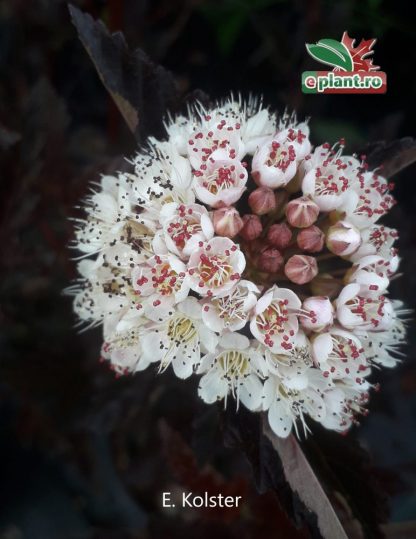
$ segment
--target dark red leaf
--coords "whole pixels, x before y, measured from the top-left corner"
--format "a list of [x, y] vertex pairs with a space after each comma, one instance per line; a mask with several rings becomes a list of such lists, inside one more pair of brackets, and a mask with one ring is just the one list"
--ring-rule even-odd
[[90, 15], [82, 12], [70, 4], [69, 8], [72, 20], [83, 44], [95, 66], [98, 74], [104, 85], [111, 95], [130, 129], [135, 135], [137, 140], [142, 140], [149, 135], [160, 137], [164, 135], [163, 118], [168, 108], [174, 104], [177, 98], [177, 90], [171, 73], [160, 66], [152, 62], [142, 50], [138, 49], [131, 51], [128, 46], [122, 33], [118, 32], [111, 34], [101, 21], [94, 21]]
[[[282, 462], [285, 478], [294, 492], [296, 492], [300, 499], [310, 511], [314, 512], [317, 516], [317, 523], [320, 531], [324, 539], [349, 539], [334, 508], [315, 473], [307, 459], [300, 445], [293, 434], [285, 439], [280, 438], [272, 432], [266, 422], [264, 422], [264, 433], [271, 442], [274, 448], [277, 452]], [[356, 533], [348, 536], [351, 538], [363, 539], [362, 529], [357, 521]]]
[[380, 141], [369, 144], [357, 153], [366, 155], [368, 164], [370, 169], [381, 167], [380, 173], [388, 179], [416, 161], [416, 140], [410, 137], [400, 139], [390, 142]]

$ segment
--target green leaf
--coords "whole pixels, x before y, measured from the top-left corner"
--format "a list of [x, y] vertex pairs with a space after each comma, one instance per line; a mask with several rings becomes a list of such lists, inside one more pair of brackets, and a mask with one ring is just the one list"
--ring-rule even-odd
[[332, 39], [323, 39], [314, 44], [306, 44], [307, 51], [312, 57], [322, 63], [336, 67], [337, 67], [345, 71], [353, 71], [353, 61], [349, 52], [343, 43], [337, 41]]
[[242, 30], [248, 19], [247, 15], [244, 11], [240, 11], [225, 19], [218, 24], [217, 29], [217, 41], [219, 49], [222, 54], [227, 55], [231, 53], [232, 49], [240, 35]]
[[361, 130], [357, 125], [351, 122], [347, 121], [332, 119], [324, 120], [326, 119], [311, 119], [311, 129], [314, 132], [316, 140], [324, 140], [332, 144], [344, 137], [349, 147], [360, 147], [364, 145], [366, 140], [366, 133]]

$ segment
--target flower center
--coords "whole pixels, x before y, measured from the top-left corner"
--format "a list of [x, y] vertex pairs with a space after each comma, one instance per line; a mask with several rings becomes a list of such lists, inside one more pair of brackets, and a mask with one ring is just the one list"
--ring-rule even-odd
[[130, 244], [133, 249], [139, 253], [148, 253], [149, 257], [153, 254], [152, 246], [153, 232], [147, 227], [143, 224], [132, 220], [126, 222], [123, 228], [124, 238], [127, 243]]
[[236, 350], [231, 350], [221, 353], [218, 357], [218, 362], [221, 368], [224, 372], [224, 377], [228, 379], [237, 378], [242, 377], [250, 373], [250, 367], [248, 359], [246, 354], [240, 351]]
[[240, 320], [246, 320], [247, 316], [243, 308], [244, 306], [244, 297], [240, 291], [238, 286], [230, 296], [219, 298], [212, 300], [212, 303], [217, 311], [220, 318], [224, 320], [227, 324], [233, 321]]
[[[152, 285], [154, 289], [158, 291], [162, 295], [171, 295], [174, 291], [178, 289], [180, 285], [177, 278], [178, 276], [176, 272], [170, 268], [169, 264], [165, 263], [152, 268]], [[136, 283], [140, 286], [140, 280]], [[145, 280], [145, 277], [141, 278]]]
[[228, 257], [217, 255], [208, 256], [205, 254], [201, 254], [198, 266], [199, 275], [202, 282], [202, 286], [219, 287], [228, 282], [233, 275], [233, 269]]
[[197, 335], [197, 331], [194, 324], [189, 318], [180, 315], [170, 320], [168, 325], [168, 329], [167, 333], [170, 339], [178, 345], [188, 343], [195, 339]]
[[267, 309], [257, 316], [256, 321], [259, 331], [264, 334], [264, 343], [269, 346], [273, 346], [273, 341], [271, 337], [277, 333], [284, 334], [282, 337], [283, 340], [282, 347], [288, 350], [292, 349], [293, 345], [289, 341], [290, 336], [294, 335], [294, 331], [288, 331], [289, 335], [285, 334], [286, 328], [285, 326], [289, 319], [288, 317], [289, 313], [287, 306], [288, 302], [287, 300], [279, 300], [271, 303]]
[[235, 177], [234, 179], [235, 165], [228, 166], [224, 166], [219, 168], [213, 173], [206, 177], [206, 178], [202, 184], [209, 192], [215, 195], [221, 191], [225, 189], [229, 189], [235, 185]]
[[380, 324], [380, 320], [384, 314], [385, 297], [381, 296], [376, 300], [369, 298], [364, 298], [360, 296], [356, 296], [356, 297], [350, 300], [347, 304], [353, 314], [357, 315], [362, 318], [363, 322], [368, 322], [372, 324], [372, 326], [376, 328]]
[[195, 234], [202, 230], [200, 223], [193, 215], [192, 207], [187, 209], [182, 204], [179, 208], [179, 216], [168, 224], [167, 232], [173, 241], [178, 248], [183, 249], [187, 240], [188, 240]]
[[369, 239], [370, 243], [378, 250], [382, 248], [383, 245], [389, 241], [389, 238], [396, 238], [398, 234], [391, 231], [387, 232], [383, 226], [381, 226], [371, 232]]
[[344, 176], [339, 172], [347, 168], [347, 164], [343, 163], [339, 158], [335, 161], [325, 161], [322, 166], [317, 168], [316, 173], [316, 193], [320, 195], [328, 195], [339, 194], [347, 190], [349, 185], [349, 181], [347, 177]]
[[130, 348], [139, 344], [140, 340], [140, 334], [137, 328], [134, 328], [130, 330], [121, 334], [116, 334], [112, 337], [111, 341], [106, 343], [104, 347], [105, 353], [114, 349], [125, 349]]
[[[290, 389], [286, 387], [282, 382], [278, 387], [278, 391], [281, 397], [282, 398], [286, 400], [287, 399], [296, 399], [300, 394], [300, 392], [294, 389]], [[297, 403], [292, 403], [295, 404]]]
[[270, 167], [280, 168], [284, 173], [289, 166], [296, 158], [294, 147], [290, 144], [288, 147], [282, 146], [279, 142], [273, 141], [271, 145], [271, 150], [269, 154], [265, 164]]
[[357, 359], [363, 350], [358, 348], [356, 344], [351, 339], [347, 339], [340, 337], [336, 338], [332, 337], [333, 345], [333, 353], [337, 359], [341, 359], [341, 361], [346, 362], [352, 358]]

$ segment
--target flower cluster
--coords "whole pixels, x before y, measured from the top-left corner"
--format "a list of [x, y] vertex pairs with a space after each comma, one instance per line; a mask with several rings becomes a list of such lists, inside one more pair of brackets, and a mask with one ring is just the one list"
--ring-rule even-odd
[[253, 411], [266, 413], [271, 427], [278, 436], [287, 437], [292, 429], [309, 431], [308, 417], [333, 430], [346, 431], [364, 413], [372, 384], [368, 379], [374, 368], [395, 366], [404, 337], [403, 306], [387, 297], [387, 287], [400, 262], [394, 244], [398, 232], [378, 222], [394, 204], [387, 181], [376, 171], [369, 171], [363, 157], [343, 155], [343, 143], [312, 147], [307, 123], [298, 123], [294, 116], [277, 116], [254, 100], [247, 103], [229, 100], [208, 110], [197, 104], [187, 115], [167, 122], [167, 141], [149, 139], [148, 146], [132, 159], [132, 172], [103, 177], [86, 202], [86, 218], [77, 222], [75, 247], [80, 250], [79, 278], [72, 288], [75, 312], [89, 327], [102, 324], [104, 336], [102, 356], [118, 374], [134, 373], [155, 364], [160, 373], [171, 367], [178, 378], [200, 375], [199, 395], [207, 404], [232, 398]]

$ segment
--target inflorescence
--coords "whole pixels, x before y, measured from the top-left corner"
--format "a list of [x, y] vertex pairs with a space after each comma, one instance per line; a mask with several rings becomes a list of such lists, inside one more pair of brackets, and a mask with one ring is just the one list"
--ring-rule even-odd
[[343, 155], [344, 143], [311, 147], [308, 124], [285, 114], [281, 118], [254, 100], [247, 103], [230, 99], [207, 110], [199, 104], [166, 124], [167, 141], [149, 139], [148, 146], [133, 158], [133, 172], [103, 177], [86, 202], [86, 218], [77, 222], [75, 247], [83, 253], [78, 266], [80, 277], [69, 290], [74, 296], [74, 311], [88, 327], [103, 325], [102, 356], [118, 374], [134, 373], [155, 364], [160, 373], [171, 367], [178, 378], [200, 375], [199, 396], [207, 403], [233, 398], [252, 411], [266, 411], [271, 428], [278, 436], [286, 437], [292, 429], [309, 431], [308, 417], [333, 430], [344, 432], [365, 412], [371, 387], [369, 376], [376, 368], [396, 366], [405, 335], [402, 304], [387, 297], [388, 285], [400, 262], [394, 245], [398, 232], [378, 222], [395, 204], [387, 180], [376, 171], [369, 170], [363, 157]]

